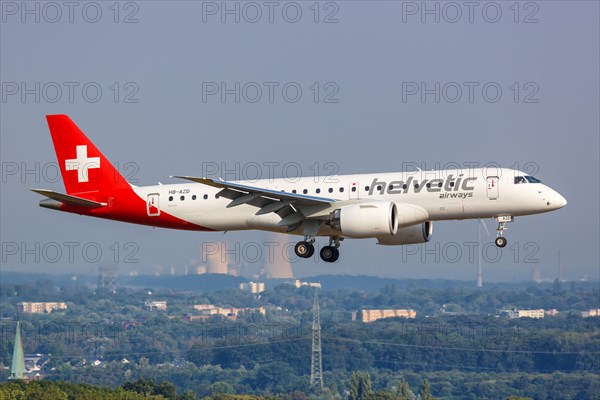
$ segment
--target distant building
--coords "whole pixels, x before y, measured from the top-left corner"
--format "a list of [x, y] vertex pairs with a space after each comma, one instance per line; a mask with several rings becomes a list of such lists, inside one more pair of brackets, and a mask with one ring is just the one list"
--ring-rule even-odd
[[193, 315], [187, 314], [183, 316], [183, 319], [189, 322], [199, 321], [208, 319], [211, 316], [203, 315], [199, 315], [201, 316], [195, 315]]
[[[416, 318], [416, 311], [409, 309], [380, 309], [378, 310], [362, 310], [361, 317], [361, 322], [365, 323], [369, 323], [375, 321], [379, 319], [388, 318], [394, 318], [396, 317], [412, 319]], [[356, 313], [353, 313], [353, 320], [356, 320]]]
[[549, 316], [552, 317], [558, 315], [558, 313], [559, 313], [557, 309], [550, 309], [545, 311], [545, 316]]
[[600, 316], [600, 309], [589, 309], [591, 310], [581, 312], [581, 315], [583, 318], [596, 317]]
[[38, 354], [25, 354], [24, 359], [26, 371], [31, 372], [40, 371], [51, 359], [46, 355], [37, 353]]
[[445, 303], [441, 308], [436, 311], [434, 315], [437, 316], [455, 316], [464, 315], [467, 313], [462, 310], [460, 311], [450, 311], [449, 312], [448, 307]]
[[240, 309], [231, 307], [218, 307], [211, 304], [198, 304], [193, 306], [193, 308], [201, 312], [202, 315], [198, 316], [194, 316], [188, 315], [183, 317], [189, 321], [200, 320], [205, 319], [209, 317], [219, 315], [233, 320], [237, 319], [239, 314], [246, 314], [259, 313], [263, 315], [267, 314], [266, 313], [266, 309], [264, 307], [254, 308], [242, 308]]
[[317, 282], [307, 282], [296, 279], [288, 284], [294, 285], [297, 288], [308, 286], [311, 287], [321, 288], [321, 283]]
[[512, 319], [517, 318], [533, 318], [535, 319], [544, 318], [545, 314], [545, 309], [526, 310], [522, 310], [514, 309], [512, 310], [504, 310], [507, 314], [508, 318]]
[[147, 310], [156, 311], [162, 311], [167, 310], [167, 301], [157, 301], [147, 300], [144, 305]]
[[45, 314], [50, 313], [56, 310], [67, 310], [67, 305], [63, 302], [21, 302], [17, 304], [17, 309], [19, 312], [28, 313]]
[[249, 282], [245, 283], [240, 283], [239, 286], [240, 290], [247, 291], [248, 291], [252, 293], [259, 293], [264, 291], [265, 289], [265, 284], [261, 282]]
[[199, 310], [208, 310], [213, 309], [217, 306], [215, 306], [211, 304], [197, 304], [193, 306], [194, 309]]

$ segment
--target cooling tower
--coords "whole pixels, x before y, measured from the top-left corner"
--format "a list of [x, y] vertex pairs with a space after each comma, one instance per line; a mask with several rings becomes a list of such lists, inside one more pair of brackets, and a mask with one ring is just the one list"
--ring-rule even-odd
[[218, 252], [211, 253], [206, 255], [207, 267], [206, 272], [210, 274], [228, 274], [228, 267], [226, 254], [223, 254], [223, 250], [225, 247], [225, 243], [221, 243], [218, 248], [220, 248]]
[[265, 252], [265, 274], [267, 278], [274, 279], [286, 279], [293, 278], [293, 271], [289, 260], [290, 258], [287, 251], [289, 247], [288, 244], [290, 241], [290, 236], [274, 233], [269, 235], [267, 241], [274, 243], [272, 254], [267, 254], [270, 252]]

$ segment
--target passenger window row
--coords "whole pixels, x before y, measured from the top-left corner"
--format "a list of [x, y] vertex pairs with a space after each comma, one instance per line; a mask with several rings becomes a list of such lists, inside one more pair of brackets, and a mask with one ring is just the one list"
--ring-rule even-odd
[[[388, 190], [400, 189], [395, 185], [389, 185]], [[367, 185], [364, 187], [364, 191], [366, 192], [370, 191], [371, 187]], [[377, 191], [381, 191], [384, 187], [381, 185], [377, 185], [376, 188]], [[317, 194], [321, 194], [321, 189], [316, 187], [315, 192]], [[183, 195], [179, 197], [179, 201], [185, 201], [185, 196]], [[309, 190], [304, 188], [302, 191], [303, 194], [308, 194]], [[356, 192], [358, 187], [354, 186], [351, 189], [352, 192]], [[329, 193], [333, 193], [335, 189], [330, 187], [328, 190]], [[197, 199], [197, 195], [192, 195], [191, 197], [192, 201]], [[344, 187], [339, 187], [339, 192], [342, 193], [344, 192]], [[174, 201], [174, 196], [169, 196], [168, 201]], [[438, 181], [437, 186], [441, 188], [443, 183]], [[204, 200], [208, 199], [208, 195], [204, 193], [203, 198]], [[405, 183], [401, 188], [405, 190], [408, 187]], [[431, 183], [427, 183], [425, 187], [429, 188], [431, 187]], [[296, 194], [298, 190], [294, 189], [290, 193]], [[420, 185], [417, 183], [413, 186], [418, 189]], [[450, 182], [450, 186], [454, 188], [454, 182]], [[217, 194], [214, 198], [218, 198]], [[283, 189], [282, 192], [286, 192]], [[516, 180], [515, 178], [515, 183], [517, 183]]]
[[[186, 198], [186, 196], [182, 195], [179, 198], [180, 201], [184, 201]], [[191, 198], [192, 200], [196, 200], [197, 199], [197, 195], [192, 195]], [[174, 200], [174, 197], [170, 195], [168, 199], [170, 202]], [[204, 200], [208, 199], [208, 195], [206, 194], [204, 194], [203, 197]]]

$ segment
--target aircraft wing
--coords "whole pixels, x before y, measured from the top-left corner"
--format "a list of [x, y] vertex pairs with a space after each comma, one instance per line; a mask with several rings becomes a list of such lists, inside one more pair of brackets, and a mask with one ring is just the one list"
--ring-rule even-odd
[[330, 204], [337, 201], [336, 199], [313, 196], [286, 192], [245, 185], [239, 184], [234, 182], [230, 182], [219, 180], [186, 176], [172, 176], [175, 178], [180, 178], [204, 184], [218, 188], [226, 189], [230, 189], [248, 194], [255, 194], [262, 197], [274, 200], [285, 201], [290, 201], [298, 205], [313, 205]]
[[275, 212], [283, 218], [279, 225], [295, 228], [306, 218], [296, 207], [309, 206], [321, 206], [325, 209], [338, 200], [329, 198], [299, 194], [269, 189], [220, 180], [207, 178], [186, 176], [171, 176], [174, 178], [184, 179], [222, 189], [217, 195], [230, 199], [232, 201], [226, 206], [229, 208], [245, 204], [249, 204], [259, 208], [255, 215], [260, 215]]

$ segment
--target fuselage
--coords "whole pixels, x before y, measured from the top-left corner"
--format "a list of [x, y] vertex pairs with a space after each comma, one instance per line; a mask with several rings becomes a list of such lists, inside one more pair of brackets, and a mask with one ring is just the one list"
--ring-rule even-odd
[[[468, 171], [455, 170], [362, 174], [248, 181], [242, 183], [252, 186], [285, 192], [332, 198], [336, 200], [331, 209], [317, 210], [322, 216], [344, 205], [360, 201], [389, 201], [398, 203], [418, 205], [426, 210], [430, 221], [529, 215], [555, 210], [564, 206], [567, 202], [559, 193], [542, 183], [528, 181], [526, 173], [510, 169], [494, 169], [490, 175], [490, 169], [472, 169]], [[232, 200], [219, 196], [220, 189], [201, 184], [191, 183], [132, 187], [136, 195], [144, 201], [145, 207], [143, 221], [130, 221], [151, 225], [173, 228], [226, 231], [256, 229], [285, 232], [286, 228], [277, 224], [282, 220], [277, 214], [256, 215], [257, 208], [249, 204], [244, 204], [231, 208], [226, 207]], [[165, 213], [188, 222], [188, 226], [174, 226], [168, 221], [163, 224], [160, 217]], [[332, 235], [332, 229], [324, 225], [318, 235]], [[516, 183], [516, 177], [523, 177], [524, 183]]]

